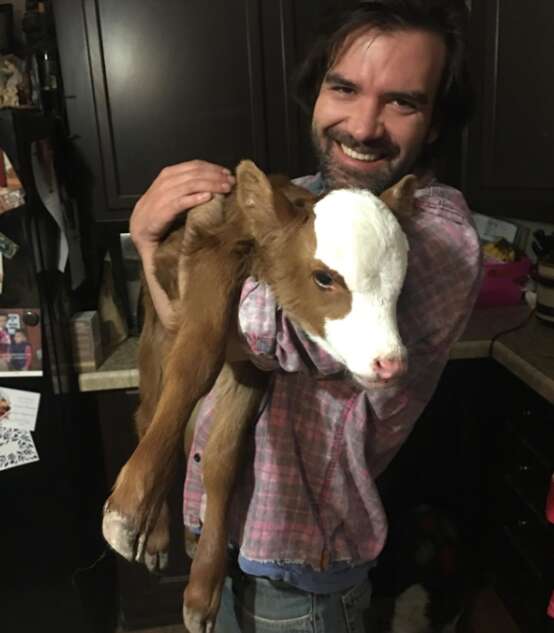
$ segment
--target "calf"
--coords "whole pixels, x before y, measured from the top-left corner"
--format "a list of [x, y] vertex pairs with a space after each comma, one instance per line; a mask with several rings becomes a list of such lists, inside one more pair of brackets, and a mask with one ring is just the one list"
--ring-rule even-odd
[[156, 254], [156, 275], [172, 304], [174, 321], [166, 328], [160, 323], [145, 287], [145, 321], [140, 341], [139, 360], [141, 404], [136, 415], [140, 442], [121, 472], [104, 510], [103, 533], [114, 549], [130, 560], [143, 560], [151, 568], [164, 566], [168, 540], [166, 498], [174, 474], [187, 421], [196, 402], [216, 384], [214, 423], [204, 455], [203, 476], [207, 497], [206, 513], [185, 596], [184, 619], [191, 633], [211, 630], [216, 617], [225, 570], [227, 538], [225, 521], [229, 497], [240, 461], [241, 443], [246, 427], [258, 409], [266, 384], [265, 375], [248, 362], [233, 360], [229, 342], [237, 339], [236, 314], [240, 290], [246, 277], [252, 275], [270, 286], [285, 314], [346, 367], [361, 387], [399, 375], [406, 367], [406, 354], [396, 326], [396, 304], [406, 272], [408, 243], [390, 208], [405, 214], [411, 207], [416, 179], [409, 175], [379, 199], [367, 191], [336, 190], [319, 199], [282, 178], [268, 179], [251, 161], [243, 161], [236, 170], [236, 186], [233, 191], [189, 212], [185, 225], [170, 234]]

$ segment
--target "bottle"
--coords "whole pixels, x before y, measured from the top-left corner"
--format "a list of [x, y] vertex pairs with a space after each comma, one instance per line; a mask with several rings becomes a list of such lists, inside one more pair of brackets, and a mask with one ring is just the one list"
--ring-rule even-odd
[[537, 287], [536, 317], [544, 323], [554, 327], [554, 256], [551, 260], [545, 258], [538, 261], [536, 282]]
[[46, 113], [62, 114], [62, 104], [59, 87], [59, 68], [57, 52], [55, 28], [50, 3], [45, 1], [27, 0], [26, 9], [23, 20], [23, 28], [28, 48], [27, 69], [31, 82], [31, 103]]
[[58, 99], [58, 81], [57, 77], [58, 71], [57, 57], [55, 51], [52, 47], [44, 46], [37, 51], [37, 59], [39, 72], [41, 96], [43, 111], [48, 112], [57, 111], [59, 106]]

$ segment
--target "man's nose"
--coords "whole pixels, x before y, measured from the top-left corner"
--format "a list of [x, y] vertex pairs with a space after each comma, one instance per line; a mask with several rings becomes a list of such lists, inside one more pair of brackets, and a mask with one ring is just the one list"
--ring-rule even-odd
[[377, 102], [372, 101], [370, 102], [360, 102], [353, 107], [350, 113], [348, 128], [351, 135], [355, 140], [361, 143], [368, 142], [381, 138], [384, 134], [385, 129], [382, 109]]

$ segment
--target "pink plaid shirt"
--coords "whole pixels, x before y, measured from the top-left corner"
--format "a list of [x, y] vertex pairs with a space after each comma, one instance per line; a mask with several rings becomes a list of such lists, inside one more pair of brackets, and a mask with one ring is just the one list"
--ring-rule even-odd
[[[463, 331], [478, 292], [481, 275], [481, 250], [470, 212], [460, 191], [435, 183], [417, 192], [418, 212], [404, 228], [410, 244], [408, 272], [398, 305], [399, 331], [409, 353], [409, 372], [393, 385], [366, 391], [347, 378], [341, 366], [285, 317], [267, 286], [250, 277], [243, 287], [238, 320], [256, 366], [272, 372], [270, 389], [248, 437], [249, 454], [237, 483], [230, 510], [230, 539], [241, 548], [239, 561], [244, 570], [273, 577], [274, 566], [305, 566], [317, 574], [342, 564], [353, 567], [376, 559], [383, 546], [387, 531], [386, 518], [374, 480], [384, 470], [408, 436], [433, 393], [451, 348]], [[191, 454], [197, 457], [189, 460], [184, 493], [184, 523], [193, 530], [199, 530], [205, 501], [201, 475], [202, 455], [211, 422], [212, 398], [209, 394], [199, 412]], [[317, 193], [319, 177], [309, 177], [296, 182]]]

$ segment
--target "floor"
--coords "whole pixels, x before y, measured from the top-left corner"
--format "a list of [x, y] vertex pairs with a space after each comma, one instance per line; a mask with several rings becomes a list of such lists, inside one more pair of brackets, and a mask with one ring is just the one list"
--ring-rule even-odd
[[[520, 633], [520, 632], [498, 597], [492, 590], [484, 590], [478, 597], [475, 610], [470, 619], [469, 629], [465, 633]], [[142, 629], [139, 633], [187, 633], [183, 625], [174, 625], [159, 628], [149, 629]], [[125, 633], [121, 631], [117, 633]]]
[[492, 590], [488, 590], [481, 593], [478, 598], [476, 608], [471, 619], [470, 628], [468, 633], [519, 633], [519, 630], [496, 594]]

